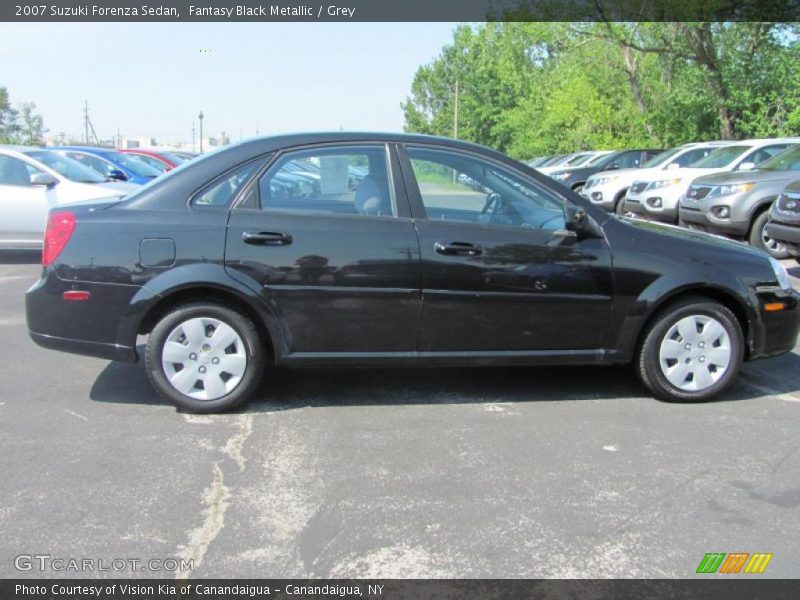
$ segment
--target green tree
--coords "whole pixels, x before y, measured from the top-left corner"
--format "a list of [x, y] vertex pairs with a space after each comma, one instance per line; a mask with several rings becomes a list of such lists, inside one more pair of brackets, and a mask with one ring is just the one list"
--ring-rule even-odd
[[42, 145], [44, 142], [44, 137], [45, 130], [43, 126], [43, 119], [41, 115], [35, 112], [36, 107], [33, 102], [25, 102], [20, 105], [18, 113], [18, 131], [17, 135], [18, 143], [25, 145], [33, 146]]

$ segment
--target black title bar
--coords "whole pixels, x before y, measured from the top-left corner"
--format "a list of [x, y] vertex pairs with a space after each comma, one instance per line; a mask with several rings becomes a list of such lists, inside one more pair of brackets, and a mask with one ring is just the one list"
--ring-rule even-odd
[[309, 0], [260, 1], [246, 0], [228, 2], [209, 0], [44, 0], [4, 0], [0, 5], [0, 21], [11, 22], [157, 22], [345, 22], [450, 21], [471, 22], [494, 21], [626, 21], [634, 22], [695, 21], [759, 21], [782, 22], [800, 21], [800, 0], [339, 0], [324, 2]]

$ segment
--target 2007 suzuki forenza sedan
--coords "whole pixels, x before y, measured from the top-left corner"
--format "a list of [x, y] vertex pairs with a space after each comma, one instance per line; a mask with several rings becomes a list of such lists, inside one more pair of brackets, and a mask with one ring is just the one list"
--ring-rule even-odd
[[146, 369], [156, 390], [180, 407], [203, 412], [224, 411], [252, 395], [269, 363], [300, 367], [343, 365], [516, 365], [633, 363], [644, 384], [659, 398], [696, 402], [720, 393], [735, 379], [742, 361], [784, 353], [794, 348], [800, 323], [797, 297], [782, 266], [762, 252], [723, 239], [611, 215], [531, 169], [487, 148], [447, 139], [413, 135], [334, 133], [270, 137], [243, 142], [187, 163], [121, 201], [55, 208], [50, 214], [45, 237], [42, 278], [27, 293], [27, 317], [31, 338], [44, 347], [117, 360], [136, 361], [136, 335], [149, 334], [145, 355]]

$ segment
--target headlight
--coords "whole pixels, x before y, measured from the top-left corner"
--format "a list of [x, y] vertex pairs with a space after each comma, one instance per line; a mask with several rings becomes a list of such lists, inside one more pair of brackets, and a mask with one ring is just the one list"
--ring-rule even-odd
[[570, 177], [571, 176], [571, 172], [558, 172], [560, 173], [555, 173], [551, 175], [551, 179], [552, 178], [559, 181], [564, 180]]
[[611, 176], [601, 177], [594, 180], [591, 181], [593, 181], [593, 185], [603, 185], [619, 178], [619, 177], [620, 176], [616, 175], [615, 176]]
[[785, 290], [792, 290], [792, 285], [788, 273], [784, 266], [774, 258], [769, 257], [769, 260], [776, 278], [781, 288]]
[[662, 188], [676, 185], [680, 184], [682, 180], [679, 178], [670, 179], [655, 181], [651, 182], [647, 187], [648, 190], [658, 189]]
[[749, 183], [734, 184], [730, 184], [722, 185], [717, 188], [718, 190], [717, 195], [721, 196], [728, 195], [743, 193], [750, 191], [755, 186], [755, 182], [747, 182]]

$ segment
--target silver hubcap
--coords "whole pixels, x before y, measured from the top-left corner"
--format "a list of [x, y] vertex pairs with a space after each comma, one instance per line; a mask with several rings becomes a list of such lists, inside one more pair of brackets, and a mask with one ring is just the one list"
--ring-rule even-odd
[[234, 329], [218, 319], [203, 317], [188, 319], [175, 327], [166, 339], [162, 351], [162, 366], [168, 380], [177, 391], [192, 398], [202, 400], [215, 400], [233, 391], [240, 382], [247, 366], [247, 357], [243, 341]]
[[661, 343], [659, 354], [660, 367], [667, 380], [675, 387], [685, 391], [701, 391], [713, 385], [723, 376], [729, 367], [732, 355], [730, 337], [720, 322], [706, 315], [691, 315], [678, 320], [668, 331]]
[[762, 242], [767, 249], [771, 252], [776, 253], [781, 253], [785, 251], [784, 246], [778, 242], [767, 235], [766, 228], [766, 223], [762, 230], [761, 234]]

